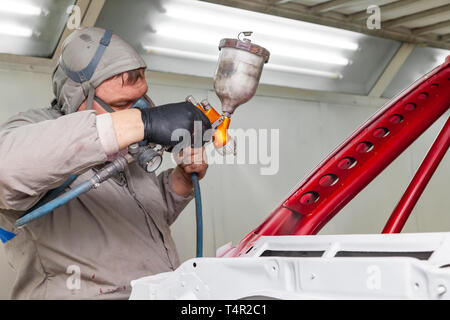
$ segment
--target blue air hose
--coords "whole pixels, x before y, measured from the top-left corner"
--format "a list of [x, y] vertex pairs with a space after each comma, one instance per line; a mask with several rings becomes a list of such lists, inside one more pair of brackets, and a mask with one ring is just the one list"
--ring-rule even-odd
[[[73, 189], [53, 199], [51, 199], [57, 195], [57, 192], [53, 192], [45, 198], [50, 201], [36, 208], [34, 207], [26, 215], [18, 219], [15, 224], [16, 228], [22, 227], [32, 221], [49, 213], [73, 199], [87, 192], [100, 183], [108, 179], [117, 172], [123, 170], [127, 160], [119, 158], [105, 168], [91, 179], [82, 183]], [[196, 257], [203, 257], [203, 235], [202, 212], [201, 192], [197, 173], [191, 173], [195, 196], [196, 214], [196, 239], [197, 243], [196, 248]], [[59, 188], [59, 192], [69, 185], [77, 177], [72, 177]], [[12, 234], [2, 232], [2, 241], [9, 240]]]
[[48, 202], [20, 218], [16, 221], [15, 226], [17, 228], [21, 227], [38, 218], [47, 214], [57, 208], [63, 205], [69, 201], [77, 197], [93, 188], [95, 183], [91, 180], [88, 180], [71, 190], [65, 193], [51, 201]]
[[[40, 207], [54, 199], [62, 193], [78, 176], [77, 175], [73, 175], [61, 185], [61, 186], [48, 192], [42, 199], [25, 213], [25, 216]], [[0, 229], [0, 240], [4, 243], [8, 242], [10, 240], [16, 236], [16, 234], [12, 233], [1, 228]], [[26, 220], [28, 219], [23, 219]]]
[[78, 175], [71, 175], [62, 185], [57, 188], [54, 189], [49, 191], [42, 199], [26, 212], [26, 214], [27, 214], [33, 211], [47, 203], [53, 200], [57, 197], [62, 194], [67, 187], [78, 178]]
[[196, 250], [196, 256], [198, 257], [202, 257], [203, 255], [203, 236], [202, 213], [202, 207], [200, 187], [199, 183], [198, 174], [196, 173], [192, 173], [191, 175], [194, 188], [195, 197], [196, 213], [196, 239], [197, 243]]
[[77, 178], [73, 176], [61, 186], [55, 190], [52, 191], [44, 197], [45, 201], [49, 201], [44, 204], [43, 201], [39, 201], [39, 206], [35, 206], [22, 217], [16, 220], [15, 227], [18, 228], [22, 227], [30, 222], [51, 212], [55, 209], [65, 204], [71, 200], [78, 197], [83, 194], [96, 187], [101, 183], [107, 180], [119, 172], [123, 171], [128, 164], [135, 160], [130, 156], [124, 156], [116, 159], [101, 169], [90, 179], [84, 182], [63, 194], [58, 196], [57, 195], [61, 192], [72, 182]]

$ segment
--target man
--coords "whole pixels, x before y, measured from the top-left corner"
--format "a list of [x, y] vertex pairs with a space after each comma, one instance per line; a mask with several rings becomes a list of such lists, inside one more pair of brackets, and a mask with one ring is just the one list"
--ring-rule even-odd
[[174, 145], [170, 133], [179, 128], [192, 132], [194, 122], [199, 120], [205, 130], [211, 128], [208, 119], [192, 104], [180, 103], [151, 108], [131, 108], [148, 90], [144, 72], [146, 65], [142, 59], [129, 45], [116, 35], [99, 28], [86, 28], [73, 32], [64, 43], [60, 62], [52, 77], [55, 99], [50, 109], [31, 110], [13, 117], [0, 127], [0, 227], [17, 235], [4, 244], [8, 260], [18, 274], [10, 297], [14, 299], [83, 299], [87, 298], [110, 299], [128, 298], [131, 292], [130, 281], [143, 276], [174, 270], [180, 263], [169, 227], [193, 196], [190, 174], [196, 171], [201, 179], [207, 171], [207, 163], [181, 164], [158, 175], [147, 173], [134, 162], [122, 174], [103, 183], [96, 189], [82, 195], [20, 229], [13, 228], [15, 221], [40, 200], [48, 191], [61, 185], [73, 174], [80, 175], [70, 186], [75, 186], [93, 176], [98, 169], [131, 144], [144, 140], [152, 143]]

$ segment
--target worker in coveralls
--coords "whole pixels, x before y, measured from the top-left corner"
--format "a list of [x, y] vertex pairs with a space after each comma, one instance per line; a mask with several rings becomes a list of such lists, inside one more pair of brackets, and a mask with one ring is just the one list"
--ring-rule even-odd
[[[148, 173], [135, 162], [129, 165], [124, 172], [20, 229], [14, 227], [15, 221], [21, 217], [51, 190], [60, 186], [72, 175], [79, 175], [66, 190], [91, 178], [98, 170], [130, 145], [142, 141], [164, 145], [173, 142], [171, 135], [175, 129], [184, 129], [191, 133], [194, 122], [200, 121], [204, 130], [210, 129], [210, 124], [205, 115], [191, 104], [184, 102], [155, 107], [146, 95], [148, 89], [144, 72], [146, 65], [141, 57], [120, 37], [100, 28], [84, 28], [74, 31], [64, 42], [60, 61], [52, 77], [54, 100], [50, 108], [29, 110], [12, 117], [0, 127], [0, 228], [16, 235], [3, 244], [9, 261], [17, 274], [11, 295], [12, 299], [127, 299], [131, 292], [130, 281], [144, 276], [175, 270], [180, 262], [170, 230], [170, 226], [193, 197], [191, 173], [196, 171], [200, 179], [206, 174], [207, 166], [204, 158], [199, 162], [183, 163], [158, 175]], [[133, 108], [142, 97], [149, 105], [143, 108]], [[185, 151], [184, 157], [191, 157], [202, 148]]]

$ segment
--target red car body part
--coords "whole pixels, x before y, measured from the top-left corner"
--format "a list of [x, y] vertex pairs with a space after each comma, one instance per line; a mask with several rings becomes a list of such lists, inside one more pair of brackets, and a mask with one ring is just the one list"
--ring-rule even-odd
[[450, 145], [450, 116], [424, 159], [422, 163], [400, 201], [397, 205], [390, 217], [382, 233], [399, 233], [402, 229], [416, 204], [439, 164], [444, 157]]
[[395, 97], [376, 113], [339, 146], [307, 176], [269, 216], [263, 223], [241, 240], [237, 247], [232, 247], [222, 255], [232, 257], [243, 255], [260, 236], [295, 235], [315, 235], [335, 215], [439, 118], [450, 108], [450, 55], [443, 64], [429, 72]]

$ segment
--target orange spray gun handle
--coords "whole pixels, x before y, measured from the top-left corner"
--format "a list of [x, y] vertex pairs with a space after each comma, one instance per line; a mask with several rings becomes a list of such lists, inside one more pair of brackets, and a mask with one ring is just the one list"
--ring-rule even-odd
[[209, 103], [205, 98], [201, 103], [197, 103], [195, 99], [191, 95], [185, 99], [192, 103], [207, 116], [211, 124], [213, 129], [215, 129], [212, 139], [214, 146], [218, 149], [224, 147], [231, 139], [227, 131], [229, 127], [230, 123], [230, 118], [220, 115]]

